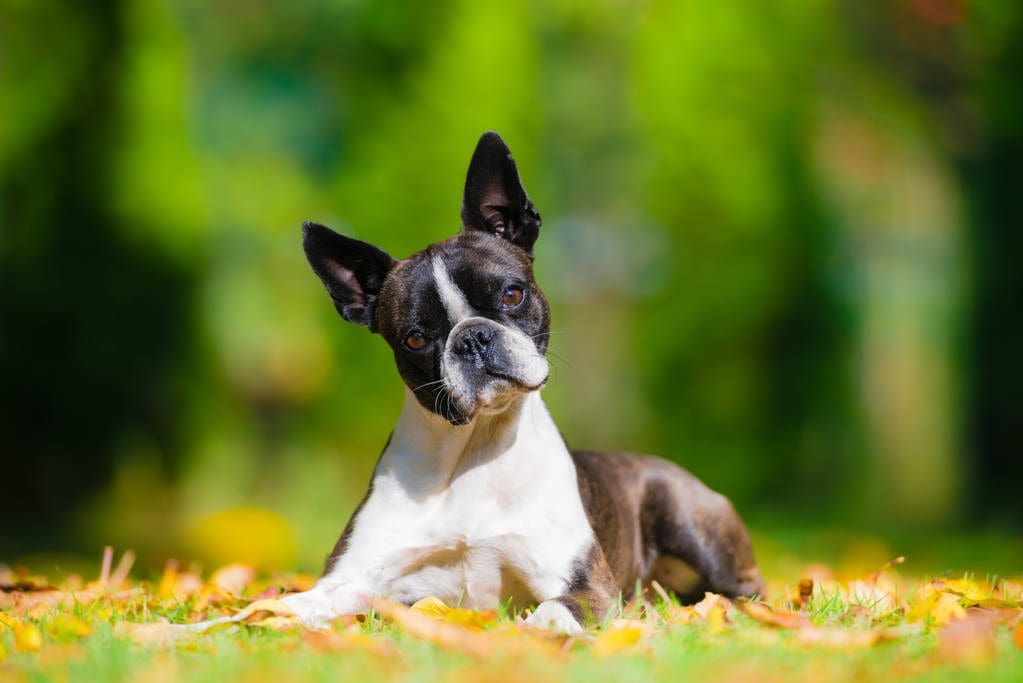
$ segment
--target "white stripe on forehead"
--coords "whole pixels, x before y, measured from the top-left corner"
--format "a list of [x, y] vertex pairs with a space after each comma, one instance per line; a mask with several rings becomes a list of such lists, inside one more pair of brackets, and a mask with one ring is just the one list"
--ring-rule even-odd
[[453, 281], [442, 260], [435, 256], [431, 258], [435, 281], [440, 299], [447, 312], [451, 324], [456, 325], [463, 320], [472, 316], [472, 311], [462, 292]]

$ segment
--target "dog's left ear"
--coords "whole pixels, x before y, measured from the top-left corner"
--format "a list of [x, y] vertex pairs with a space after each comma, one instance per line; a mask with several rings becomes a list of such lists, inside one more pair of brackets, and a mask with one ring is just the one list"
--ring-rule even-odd
[[522, 186], [517, 167], [506, 144], [496, 132], [491, 131], [483, 134], [476, 147], [467, 172], [461, 215], [465, 229], [484, 231], [504, 238], [520, 247], [532, 258], [534, 244], [541, 228], [541, 219]]
[[374, 312], [380, 290], [387, 275], [397, 262], [387, 253], [368, 243], [341, 235], [324, 226], [307, 221], [303, 226], [303, 247], [312, 269], [323, 282], [337, 310], [345, 320], [366, 326], [375, 333]]

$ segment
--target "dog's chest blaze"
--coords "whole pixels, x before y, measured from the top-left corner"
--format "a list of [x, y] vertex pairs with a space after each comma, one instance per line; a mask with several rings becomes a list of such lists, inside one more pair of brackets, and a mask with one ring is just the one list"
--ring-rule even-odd
[[[463, 471], [439, 488], [432, 485], [429, 472], [420, 483], [404, 468], [381, 468], [374, 480], [373, 490], [356, 519], [348, 548], [331, 572], [330, 580], [343, 582], [349, 577], [361, 577], [365, 590], [407, 603], [432, 595], [449, 603], [481, 608], [493, 607], [510, 600], [518, 606], [560, 595], [572, 577], [573, 564], [592, 542], [593, 534], [580, 499], [574, 465], [558, 434], [531, 423], [527, 438], [517, 439], [513, 448]], [[387, 452], [381, 462], [400, 459], [401, 453]]]

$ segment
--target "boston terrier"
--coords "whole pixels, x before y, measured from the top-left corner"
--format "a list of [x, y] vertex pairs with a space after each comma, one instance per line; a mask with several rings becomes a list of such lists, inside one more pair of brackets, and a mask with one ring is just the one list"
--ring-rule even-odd
[[510, 151], [500, 136], [490, 131], [480, 138], [466, 174], [459, 233], [399, 261], [372, 245], [309, 222], [303, 227], [304, 251], [342, 318], [380, 335], [391, 348], [406, 391], [401, 415], [374, 469], [369, 488], [331, 552], [323, 575], [312, 589], [282, 598], [305, 624], [319, 628], [341, 615], [368, 611], [374, 595], [409, 604], [427, 596], [473, 608], [538, 605], [525, 621], [542, 628], [576, 634], [588, 620], [599, 620], [639, 585], [655, 580], [687, 600], [709, 590], [729, 596], [753, 596], [764, 589], [747, 531], [730, 502], [671, 461], [641, 455], [570, 450], [539, 395], [548, 377], [549, 304], [533, 277], [533, 252], [542, 221], [524, 189]]

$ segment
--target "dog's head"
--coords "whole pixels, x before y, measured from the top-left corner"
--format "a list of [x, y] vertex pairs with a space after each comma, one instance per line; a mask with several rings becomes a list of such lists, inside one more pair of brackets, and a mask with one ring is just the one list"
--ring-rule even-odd
[[341, 317], [380, 334], [392, 348], [400, 375], [422, 406], [456, 425], [468, 424], [480, 412], [501, 412], [516, 394], [538, 390], [547, 380], [549, 368], [545, 355], [549, 332], [549, 305], [535, 282], [532, 268], [533, 248], [542, 222], [521, 184], [517, 167], [506, 144], [496, 133], [488, 132], [480, 138], [468, 168], [461, 212], [464, 229], [458, 234], [399, 261], [373, 245], [338, 234], [324, 226], [308, 223], [304, 225], [304, 249], [315, 273], [322, 279]]

